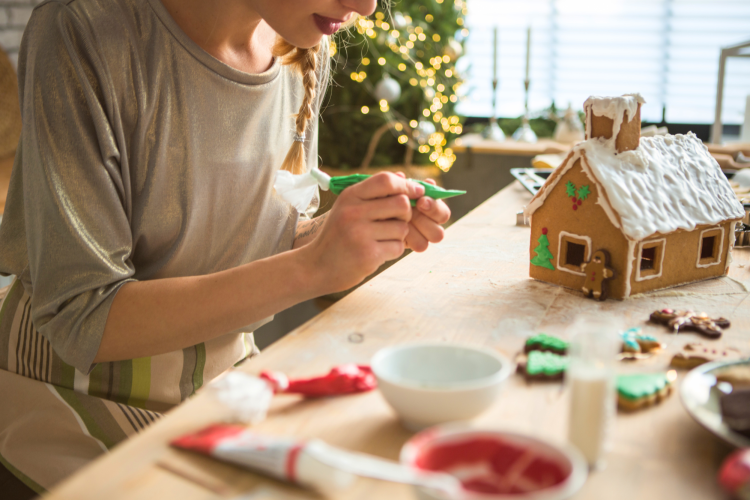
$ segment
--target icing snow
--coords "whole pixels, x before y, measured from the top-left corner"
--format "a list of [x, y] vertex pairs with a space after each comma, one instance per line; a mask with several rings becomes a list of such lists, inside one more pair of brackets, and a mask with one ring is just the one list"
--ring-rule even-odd
[[613, 120], [612, 137], [607, 142], [613, 146], [620, 131], [624, 117], [625, 110], [628, 112], [628, 120], [632, 120], [638, 109], [638, 105], [646, 102], [640, 94], [636, 93], [632, 94], [627, 94], [620, 97], [610, 97], [590, 96], [584, 103], [584, 108], [586, 116], [586, 139], [590, 139], [592, 127], [591, 123], [592, 115], [608, 117]]
[[639, 147], [635, 150], [616, 154], [606, 141], [598, 139], [585, 141], [574, 148], [583, 151], [585, 170], [605, 192], [606, 198], [600, 196], [598, 202], [603, 205], [609, 204], [612, 211], [604, 209], [612, 223], [623, 231], [626, 237], [638, 241], [656, 233], [667, 234], [679, 229], [692, 230], [699, 225], [714, 224], [731, 219], [738, 219], [744, 217], [744, 209], [734, 194], [728, 181], [702, 142], [692, 133], [682, 135], [641, 138]]
[[639, 241], [655, 233], [667, 234], [679, 229], [692, 230], [699, 225], [715, 224], [727, 220], [743, 218], [744, 210], [720, 168], [701, 141], [692, 132], [685, 135], [669, 135], [640, 139], [640, 146], [635, 150], [617, 154], [605, 139], [591, 139], [576, 145], [566, 160], [542, 187], [523, 212], [528, 218], [543, 204], [558, 182], [580, 157], [584, 172], [604, 191], [606, 196], [599, 196], [596, 203], [601, 206], [614, 226], [620, 228], [625, 236], [632, 241]]

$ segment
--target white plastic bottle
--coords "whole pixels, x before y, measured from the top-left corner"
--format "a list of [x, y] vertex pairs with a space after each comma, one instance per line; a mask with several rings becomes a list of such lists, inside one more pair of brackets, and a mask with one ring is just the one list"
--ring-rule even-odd
[[569, 441], [581, 451], [592, 470], [603, 468], [607, 437], [612, 426], [616, 408], [615, 385], [615, 365], [617, 353], [620, 346], [620, 338], [617, 333], [618, 325], [596, 320], [581, 322], [576, 323], [577, 334], [573, 339], [569, 348], [570, 362], [566, 375], [569, 397], [569, 412], [568, 435]]

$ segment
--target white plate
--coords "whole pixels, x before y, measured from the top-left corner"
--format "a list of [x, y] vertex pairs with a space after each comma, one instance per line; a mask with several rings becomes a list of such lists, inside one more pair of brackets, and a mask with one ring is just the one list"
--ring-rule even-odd
[[681, 400], [688, 413], [701, 425], [726, 442], [737, 447], [750, 447], [750, 438], [744, 436], [731, 430], [722, 420], [719, 402], [721, 392], [716, 386], [716, 379], [714, 375], [717, 370], [731, 366], [740, 365], [750, 365], [750, 359], [728, 362], [719, 361], [705, 364], [697, 367], [690, 371], [684, 379], [680, 387], [680, 394]]

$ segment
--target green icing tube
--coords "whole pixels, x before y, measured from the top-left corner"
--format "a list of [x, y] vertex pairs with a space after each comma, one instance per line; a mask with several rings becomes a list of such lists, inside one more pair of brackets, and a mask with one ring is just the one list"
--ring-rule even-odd
[[[346, 176], [330, 177], [330, 191], [338, 196], [346, 188], [368, 179], [372, 175], [362, 174], [354, 174]], [[465, 194], [467, 191], [455, 190], [447, 190], [438, 186], [434, 186], [424, 181], [409, 179], [411, 181], [421, 184], [425, 189], [425, 195], [434, 199], [443, 199]], [[416, 200], [411, 200], [412, 206], [416, 205]]]

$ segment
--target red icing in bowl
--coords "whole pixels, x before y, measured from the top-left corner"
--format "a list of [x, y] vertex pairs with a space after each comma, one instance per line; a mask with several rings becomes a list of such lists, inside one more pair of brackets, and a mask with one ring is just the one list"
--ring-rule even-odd
[[421, 449], [415, 463], [418, 468], [430, 470], [447, 472], [457, 477], [465, 489], [472, 492], [488, 494], [523, 494], [548, 488], [562, 483], [571, 474], [569, 465], [553, 459], [537, 450], [499, 438], [475, 436], [461, 441], [428, 444]]

